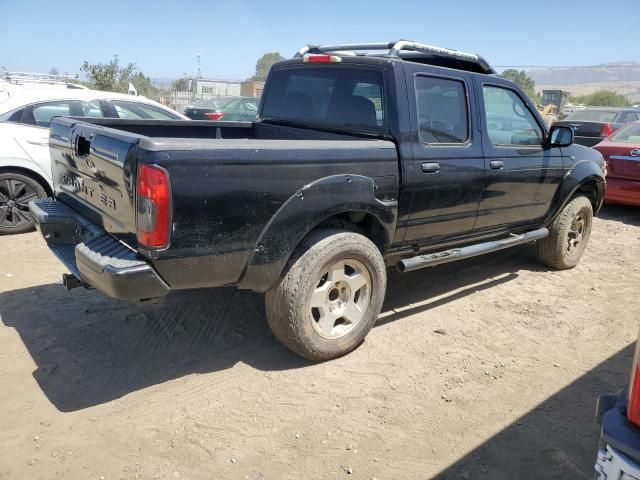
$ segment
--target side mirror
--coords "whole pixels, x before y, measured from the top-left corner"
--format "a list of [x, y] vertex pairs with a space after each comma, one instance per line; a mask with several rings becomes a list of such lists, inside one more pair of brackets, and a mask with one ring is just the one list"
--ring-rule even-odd
[[568, 147], [574, 143], [574, 132], [571, 127], [563, 126], [557, 126], [555, 125], [550, 128], [549, 135], [547, 141], [548, 145], [554, 147]]

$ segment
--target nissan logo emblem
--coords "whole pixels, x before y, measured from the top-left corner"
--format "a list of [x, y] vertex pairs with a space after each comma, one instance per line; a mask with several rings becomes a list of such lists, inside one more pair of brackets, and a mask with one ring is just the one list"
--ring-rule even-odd
[[633, 149], [632, 151], [631, 149], [630, 155], [634, 157], [640, 156], [640, 149]]

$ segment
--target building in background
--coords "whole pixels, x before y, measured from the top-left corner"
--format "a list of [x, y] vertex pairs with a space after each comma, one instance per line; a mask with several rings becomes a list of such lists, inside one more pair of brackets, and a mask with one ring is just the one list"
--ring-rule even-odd
[[200, 78], [200, 79], [189, 80], [193, 87], [189, 90], [193, 91], [197, 98], [207, 98], [227, 96], [241, 96], [241, 86], [242, 82], [230, 80], [217, 80]]
[[556, 106], [559, 110], [563, 108], [567, 103], [570, 95], [569, 92], [561, 90], [543, 90], [542, 103], [543, 107], [551, 104]]
[[169, 98], [169, 102], [170, 106], [180, 112], [182, 112], [185, 106], [189, 105], [198, 100], [220, 97], [241, 96], [241, 85], [243, 82], [236, 80], [223, 80], [199, 78], [186, 78], [181, 81], [181, 89], [174, 88], [170, 91]]
[[241, 96], [250, 97], [261, 97], [265, 82], [263, 81], [256, 81], [248, 80], [241, 83]]

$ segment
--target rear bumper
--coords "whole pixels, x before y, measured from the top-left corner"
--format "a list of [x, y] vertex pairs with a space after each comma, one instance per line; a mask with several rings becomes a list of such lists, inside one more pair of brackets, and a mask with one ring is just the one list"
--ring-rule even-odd
[[30, 202], [30, 211], [37, 227], [41, 232], [51, 250], [74, 276], [112, 298], [123, 300], [141, 300], [161, 297], [167, 294], [170, 288], [145, 259], [72, 209], [64, 203], [48, 198]]
[[637, 206], [640, 206], [640, 181], [622, 179], [607, 177], [607, 188], [605, 194], [605, 202]]

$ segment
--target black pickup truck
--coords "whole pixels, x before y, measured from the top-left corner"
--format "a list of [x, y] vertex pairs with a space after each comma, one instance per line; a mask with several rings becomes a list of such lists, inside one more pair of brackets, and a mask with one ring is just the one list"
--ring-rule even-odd
[[266, 293], [266, 317], [276, 337], [292, 350], [309, 359], [322, 360], [345, 354], [358, 346], [375, 323], [385, 296], [387, 266], [409, 271], [537, 240], [540, 260], [551, 268], [564, 269], [577, 265], [589, 238], [593, 214], [601, 207], [605, 185], [605, 164], [599, 152], [573, 144], [573, 131], [565, 126], [548, 129], [534, 106], [518, 86], [499, 77], [481, 56], [402, 40], [395, 43], [304, 47], [293, 59], [276, 64], [269, 73], [255, 123], [55, 118], [49, 134], [56, 197], [31, 203], [32, 214], [47, 243], [73, 274], [64, 277], [66, 287], [91, 286], [112, 297], [125, 300], [156, 299], [178, 289], [229, 286]]

